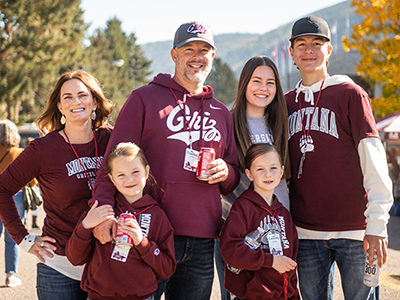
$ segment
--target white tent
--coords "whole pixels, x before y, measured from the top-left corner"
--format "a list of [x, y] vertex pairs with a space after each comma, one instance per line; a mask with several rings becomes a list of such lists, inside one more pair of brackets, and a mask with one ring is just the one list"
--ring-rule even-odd
[[400, 112], [397, 112], [376, 120], [376, 124], [379, 131], [388, 132], [400, 132]]

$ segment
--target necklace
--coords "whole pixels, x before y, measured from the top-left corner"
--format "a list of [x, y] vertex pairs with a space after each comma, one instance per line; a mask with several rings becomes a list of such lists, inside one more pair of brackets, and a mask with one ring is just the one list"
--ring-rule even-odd
[[[80, 158], [69, 139], [69, 138], [65, 131], [65, 128], [63, 128], [63, 132], [69, 144], [78, 160], [86, 176], [91, 190], [93, 191], [94, 189], [94, 187], [90, 178], [89, 177], [85, 167], [84, 167], [82, 162]], [[95, 157], [96, 161], [95, 166], [95, 178], [96, 178], [98, 166], [98, 160], [97, 147], [97, 143], [95, 133], [93, 129], [93, 134], [95, 146]]]
[[316, 103], [313, 110], [310, 121], [309, 126], [307, 131], [306, 131], [303, 119], [302, 109], [301, 104], [301, 100], [299, 100], [300, 115], [303, 133], [304, 133], [300, 140], [300, 149], [303, 154], [300, 160], [299, 168], [298, 172], [297, 179], [300, 179], [302, 177], [303, 167], [305, 159], [306, 153], [314, 150], [313, 140], [312, 139], [310, 135], [310, 130], [314, 115], [315, 112], [319, 102], [322, 90], [326, 77], [325, 77], [322, 82], [320, 88]]

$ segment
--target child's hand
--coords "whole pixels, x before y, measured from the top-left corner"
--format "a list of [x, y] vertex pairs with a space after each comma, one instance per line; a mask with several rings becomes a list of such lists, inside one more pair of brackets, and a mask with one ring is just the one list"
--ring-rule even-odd
[[280, 273], [284, 273], [291, 270], [295, 269], [297, 267], [297, 263], [290, 258], [286, 256], [275, 256], [274, 254], [272, 268], [273, 268], [279, 272]]
[[95, 201], [88, 213], [82, 222], [83, 227], [86, 229], [91, 229], [95, 227], [101, 223], [107, 220], [114, 218], [114, 212], [113, 208], [109, 205], [103, 205], [99, 207], [98, 206], [98, 202], [96, 199]]
[[119, 225], [119, 229], [130, 236], [133, 240], [135, 246], [139, 245], [143, 238], [143, 235], [140, 227], [136, 219], [126, 219], [124, 223], [120, 224]]

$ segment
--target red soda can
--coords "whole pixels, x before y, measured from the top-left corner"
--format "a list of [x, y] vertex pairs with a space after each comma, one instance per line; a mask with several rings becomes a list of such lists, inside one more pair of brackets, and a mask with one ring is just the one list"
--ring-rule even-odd
[[131, 219], [135, 219], [134, 215], [131, 213], [127, 212], [123, 213], [120, 214], [118, 221], [118, 227], [116, 241], [116, 245], [121, 248], [124, 249], [128, 249], [132, 248], [134, 243], [133, 242], [132, 238], [130, 236], [119, 229], [119, 226], [123, 224], [126, 220]]
[[198, 164], [196, 174], [197, 179], [202, 180], [208, 180], [208, 175], [205, 174], [207, 165], [212, 161], [215, 160], [215, 151], [213, 148], [201, 147], [200, 151], [199, 156]]

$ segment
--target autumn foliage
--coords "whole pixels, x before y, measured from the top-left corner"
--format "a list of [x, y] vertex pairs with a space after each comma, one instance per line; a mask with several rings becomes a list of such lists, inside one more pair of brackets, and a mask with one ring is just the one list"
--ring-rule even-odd
[[358, 50], [361, 56], [360, 61], [356, 68], [359, 75], [365, 78], [372, 83], [382, 84], [382, 96], [378, 97], [372, 99], [372, 106], [377, 118], [396, 111], [400, 111], [400, 0], [353, 0], [351, 6], [356, 8], [356, 13], [364, 16], [362, 22], [353, 26], [353, 32], [351, 38], [343, 37], [344, 50], [349, 51], [352, 49]]

